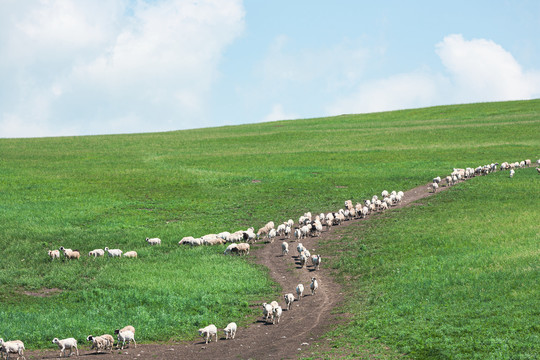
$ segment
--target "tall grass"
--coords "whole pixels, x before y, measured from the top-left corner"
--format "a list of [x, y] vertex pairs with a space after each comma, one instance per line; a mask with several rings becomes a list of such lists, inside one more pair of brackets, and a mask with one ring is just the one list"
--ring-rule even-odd
[[[424, 183], [433, 176], [445, 174], [452, 168], [506, 160], [516, 160], [540, 155], [537, 131], [540, 121], [540, 100], [451, 106], [363, 115], [354, 115], [152, 134], [0, 140], [0, 246], [2, 250], [0, 265], [0, 289], [1, 309], [0, 336], [26, 338], [29, 347], [46, 346], [51, 336], [75, 336], [79, 338], [102, 329], [107, 331], [127, 323], [140, 327], [139, 341], [151, 341], [168, 338], [183, 339], [191, 337], [199, 326], [213, 322], [220, 326], [232, 320], [246, 321], [259, 310], [248, 307], [251, 303], [275, 296], [279, 290], [268, 278], [266, 271], [245, 259], [222, 257], [223, 246], [196, 249], [180, 248], [175, 244], [183, 237], [261, 226], [269, 220], [280, 222], [307, 211], [321, 211], [341, 207], [344, 199], [360, 199], [386, 189], [407, 189]], [[79, 262], [49, 262], [45, 251], [62, 245], [85, 252], [106, 247], [139, 251], [139, 260], [82, 258]], [[57, 288], [63, 291], [51, 297], [27, 296], [22, 291]], [[164, 246], [149, 248], [143, 240], [147, 237], [161, 237]]]

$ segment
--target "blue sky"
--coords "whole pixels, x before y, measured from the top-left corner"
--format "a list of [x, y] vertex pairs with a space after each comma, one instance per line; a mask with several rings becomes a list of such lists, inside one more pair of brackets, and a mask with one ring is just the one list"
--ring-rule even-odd
[[362, 113], [448, 104], [540, 98], [540, 1], [535, 1], [352, 1], [159, 0], [153, 1], [113, 0], [43, 0], [37, 1], [0, 0], [0, 138], [151, 132], [355, 113]]

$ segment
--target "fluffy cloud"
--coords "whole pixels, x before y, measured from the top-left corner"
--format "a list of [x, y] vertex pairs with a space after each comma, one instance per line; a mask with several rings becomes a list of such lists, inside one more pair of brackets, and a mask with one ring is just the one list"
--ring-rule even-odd
[[493, 41], [482, 39], [465, 40], [462, 35], [449, 35], [436, 45], [436, 51], [445, 69], [445, 73], [434, 73], [426, 69], [422, 69], [362, 83], [350, 94], [336, 100], [326, 107], [326, 113], [333, 115], [347, 113], [362, 113], [428, 106], [443, 104], [530, 99], [540, 96], [540, 73], [536, 70], [524, 71], [512, 55]]
[[[87, 1], [44, 0], [33, 2], [6, 1], [0, 7], [0, 53], [8, 55], [0, 59], [0, 75], [4, 80], [0, 86], [0, 109], [0, 137], [19, 136], [41, 136], [64, 133], [67, 129], [77, 134], [167, 130], [181, 128], [183, 123], [204, 117], [206, 97], [218, 74], [217, 69], [223, 50], [244, 30], [244, 11], [240, 0], [194, 0], [130, 1], [120, 0], [103, 2]], [[58, 123], [57, 119], [67, 119], [68, 123]]]

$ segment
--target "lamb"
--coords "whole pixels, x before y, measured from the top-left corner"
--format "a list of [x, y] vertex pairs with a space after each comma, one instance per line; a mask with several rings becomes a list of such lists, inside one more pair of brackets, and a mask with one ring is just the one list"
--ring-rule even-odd
[[51, 261], [55, 259], [56, 258], [60, 259], [60, 251], [58, 250], [48, 250], [48, 254], [51, 259]]
[[295, 227], [294, 226], [294, 221], [291, 219], [290, 218], [287, 222], [287, 225], [291, 228]]
[[90, 256], [98, 257], [99, 256], [104, 256], [105, 251], [102, 249], [95, 249], [91, 251], [87, 254]]
[[531, 165], [531, 160], [530, 159], [526, 159], [525, 161], [525, 165], [528, 167], [532, 166]]
[[295, 299], [293, 294], [291, 293], [287, 293], [289, 294], [285, 294], [284, 297], [285, 303], [287, 307], [287, 311], [289, 311], [292, 303], [293, 303]]
[[319, 255], [315, 255], [311, 257], [312, 263], [316, 270], [319, 270], [319, 267], [321, 263], [321, 256]]
[[79, 356], [79, 354], [77, 346], [77, 340], [73, 338], [69, 338], [61, 340], [57, 339], [59, 338], [54, 338], [52, 342], [53, 344], [57, 344], [60, 350], [60, 357], [65, 356], [65, 350], [68, 349], [70, 350], [69, 356], [71, 356], [74, 348], [76, 351], [77, 356]]
[[282, 243], [282, 256], [283, 256], [287, 255], [289, 251], [288, 247], [288, 243], [285, 241], [283, 242]]
[[109, 343], [108, 339], [99, 336], [95, 337], [95, 336], [90, 335], [85, 339], [88, 341], [92, 342], [92, 345], [90, 349], [94, 349], [95, 348], [98, 353], [99, 353], [101, 349], [103, 349], [107, 348]]
[[306, 225], [305, 225], [300, 228], [300, 229], [302, 236], [302, 238], [306, 238], [308, 235], [310, 231], [310, 228]]
[[0, 356], [3, 357], [2, 353], [6, 353], [6, 359], [9, 359], [9, 354], [14, 353], [18, 354], [17, 359], [19, 359], [21, 355], [24, 359], [24, 349], [25, 351], [24, 343], [20, 340], [14, 340], [5, 342], [1, 337], [0, 340]]
[[119, 249], [110, 249], [107, 247], [104, 248], [105, 252], [107, 252], [110, 257], [121, 257], [123, 252]]
[[298, 300], [299, 302], [303, 294], [304, 288], [303, 284], [298, 284], [296, 288], [296, 292], [298, 296]]
[[230, 339], [228, 338], [234, 339], [237, 330], [237, 326], [235, 322], [230, 322], [224, 330], [223, 328], [224, 334], [225, 332], [226, 339]]
[[[107, 340], [106, 350], [107, 349], [112, 351], [112, 348], [114, 343], [114, 339], [112, 335], [108, 334], [104, 334], [99, 337], [106, 339], [104, 340]], [[134, 332], [134, 329], [133, 330]]]
[[296, 241], [297, 240], [302, 239], [302, 234], [301, 230], [297, 228], [296, 230], [295, 228], [295, 233], [294, 233]]
[[383, 199], [389, 196], [389, 194], [387, 190], [383, 190], [381, 194]]
[[129, 258], [137, 258], [138, 255], [136, 251], [129, 251], [123, 254], [125, 255], [122, 256]]
[[134, 331], [131, 330], [132, 329], [134, 330], [132, 326], [130, 330], [127, 326], [124, 328], [119, 330], [115, 330], [115, 334], [117, 334], [117, 336], [118, 342], [117, 347], [121, 341], [122, 343], [121, 350], [123, 350], [126, 343], [129, 345], [131, 341], [133, 341], [135, 349], [137, 347], [136, 340], [135, 342], [134, 335]]
[[282, 314], [282, 309], [279, 305], [273, 309], [273, 323], [275, 326], [276, 322], [279, 324], [280, 318]]
[[272, 320], [273, 314], [273, 308], [270, 304], [264, 303], [263, 304], [263, 317], [266, 322], [268, 322], [269, 319]]
[[209, 341], [211, 341], [211, 336], [215, 336], [216, 343], [218, 340], [217, 332], [217, 328], [215, 325], [211, 324], [207, 326], [198, 330], [200, 336], [204, 338], [207, 345]]
[[513, 178], [514, 174], [515, 174], [515, 170], [513, 168], [512, 170], [511, 168], [509, 177], [512, 178]]
[[431, 189], [431, 190], [434, 194], [437, 190], [439, 186], [438, 183], [434, 182], [431, 184], [430, 185], [430, 186], [428, 190]]
[[323, 228], [322, 224], [320, 222], [316, 221], [314, 224], [315, 232], [316, 236], [320, 236], [322, 232]]
[[161, 239], [157, 238], [148, 238], [147, 236], [146, 241], [146, 242], [150, 244], [151, 245], [161, 245]]
[[310, 287], [312, 296], [313, 296], [318, 288], [318, 283], [315, 277], [312, 277]]
[[180, 245], [186, 244], [190, 244], [191, 245], [193, 240], [195, 240], [195, 238], [191, 236], [186, 236], [188, 237], [184, 237], [177, 243]]
[[63, 252], [64, 256], [68, 259], [79, 259], [80, 257], [80, 252], [77, 250], [67, 249], [62, 246], [58, 249]]

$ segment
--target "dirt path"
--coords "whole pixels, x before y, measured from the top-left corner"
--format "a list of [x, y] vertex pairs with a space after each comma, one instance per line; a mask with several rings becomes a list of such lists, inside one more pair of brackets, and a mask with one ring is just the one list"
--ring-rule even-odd
[[[295, 287], [301, 282], [305, 287], [304, 296], [300, 301], [295, 301], [288, 312], [285, 307], [283, 297], [276, 299], [266, 299], [268, 303], [277, 300], [284, 309], [279, 325], [266, 324], [262, 319], [262, 307], [260, 318], [247, 328], [239, 328], [235, 340], [224, 340], [221, 331], [218, 343], [212, 342], [206, 345], [202, 339], [191, 342], [143, 345], [115, 351], [111, 354], [98, 354], [85, 350], [80, 350], [80, 357], [97, 360], [118, 358], [129, 359], [285, 359], [296, 358], [301, 351], [308, 350], [312, 342], [319, 336], [328, 331], [333, 324], [341, 320], [331, 312], [343, 298], [339, 285], [333, 281], [329, 270], [325, 269], [324, 253], [321, 268], [317, 271], [311, 266], [301, 268], [297, 259], [297, 242], [289, 241], [289, 255], [281, 256], [281, 247], [282, 239], [277, 239], [273, 243], [256, 246], [251, 253], [256, 262], [267, 267], [272, 278], [281, 285], [284, 293], [293, 293], [296, 299]], [[405, 192], [402, 203], [393, 208], [405, 207], [418, 200], [432, 195], [425, 184]], [[320, 238], [309, 238], [301, 241], [313, 256], [317, 253], [318, 239], [331, 239], [334, 234], [332, 230], [323, 232]], [[27, 351], [26, 359], [53, 359], [58, 357], [59, 351]], [[316, 277], [319, 283], [319, 291], [312, 297], [309, 287], [312, 277]], [[345, 221], [340, 227], [347, 226], [363, 220]], [[445, 190], [449, 187], [441, 187], [438, 192]]]

